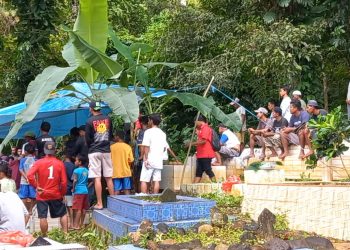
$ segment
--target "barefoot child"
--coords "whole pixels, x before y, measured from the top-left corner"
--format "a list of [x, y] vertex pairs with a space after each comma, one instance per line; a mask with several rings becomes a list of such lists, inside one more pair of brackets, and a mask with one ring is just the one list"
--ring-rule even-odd
[[66, 152], [64, 163], [65, 169], [66, 169], [67, 181], [67, 190], [64, 198], [67, 209], [68, 215], [68, 228], [72, 228], [73, 226], [73, 213], [72, 208], [73, 200], [73, 196], [72, 192], [73, 184], [72, 178], [74, 169], [75, 169], [75, 165], [74, 163], [75, 159], [68, 153]]
[[75, 229], [80, 229], [83, 223], [85, 216], [86, 211], [89, 207], [88, 186], [88, 170], [86, 167], [86, 160], [83, 156], [79, 155], [76, 158], [75, 164], [77, 167], [73, 173], [73, 187], [72, 191], [74, 195], [73, 198], [73, 207], [72, 205], [74, 221], [73, 227]]

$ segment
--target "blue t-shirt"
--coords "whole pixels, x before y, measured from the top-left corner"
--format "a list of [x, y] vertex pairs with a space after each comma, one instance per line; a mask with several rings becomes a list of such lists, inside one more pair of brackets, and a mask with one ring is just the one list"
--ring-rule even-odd
[[293, 114], [290, 119], [289, 126], [290, 127], [295, 127], [293, 128], [297, 127], [303, 123], [307, 123], [310, 119], [310, 117], [308, 113], [309, 112], [304, 111], [300, 111], [300, 112], [299, 116], [297, 116]]
[[88, 169], [84, 167], [79, 167], [74, 170], [73, 175], [75, 175], [77, 180], [75, 187], [75, 191], [74, 194], [88, 194], [88, 187], [87, 189], [88, 183]]
[[66, 195], [72, 195], [72, 193], [71, 191], [73, 187], [73, 183], [72, 179], [74, 168], [75, 170], [75, 165], [71, 162], [66, 162], [65, 160], [64, 165], [66, 170], [67, 182], [67, 188]]
[[[30, 169], [33, 165], [35, 161], [35, 157], [33, 156], [27, 156], [21, 159], [20, 158], [19, 170], [22, 170], [26, 175]], [[23, 176], [21, 176], [21, 179], [20, 184], [29, 185], [29, 184]]]

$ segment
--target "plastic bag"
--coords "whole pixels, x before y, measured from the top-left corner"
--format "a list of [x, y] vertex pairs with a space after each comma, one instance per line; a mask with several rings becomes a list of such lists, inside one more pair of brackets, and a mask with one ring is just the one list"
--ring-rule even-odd
[[5, 232], [0, 232], [0, 242], [5, 243], [17, 244], [22, 246], [25, 247], [30, 245], [30, 244], [34, 239], [32, 235], [23, 233], [24, 232], [18, 231], [9, 231]]

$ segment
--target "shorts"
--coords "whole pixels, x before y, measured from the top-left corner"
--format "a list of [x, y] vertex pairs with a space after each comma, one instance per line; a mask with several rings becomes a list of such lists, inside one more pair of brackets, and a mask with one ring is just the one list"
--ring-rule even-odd
[[143, 182], [150, 182], [152, 178], [153, 181], [161, 181], [161, 169], [151, 168], [146, 168], [143, 163], [140, 177], [140, 181]]
[[71, 207], [73, 203], [73, 195], [66, 195], [65, 198], [65, 204], [67, 207]]
[[73, 199], [73, 204], [72, 209], [75, 210], [88, 210], [89, 208], [89, 195], [87, 194], [74, 194]]
[[27, 199], [25, 198], [35, 199], [36, 197], [36, 191], [34, 187], [28, 184], [20, 184], [20, 187], [18, 195], [19, 195], [20, 199]]
[[272, 136], [266, 137], [264, 137], [264, 142], [266, 147], [273, 148], [279, 147], [280, 149], [282, 146], [281, 141], [280, 134], [277, 134], [277, 133]]
[[219, 149], [219, 153], [226, 157], [232, 158], [233, 157], [238, 157], [240, 153], [234, 149], [232, 148], [230, 148], [226, 146], [221, 146], [220, 151]]
[[113, 181], [114, 187], [114, 191], [128, 190], [132, 189], [132, 178], [130, 177], [125, 177], [123, 178], [114, 178]]
[[113, 170], [111, 158], [111, 154], [107, 153], [95, 152], [96, 153], [92, 153], [88, 154], [89, 162], [89, 178], [94, 178], [103, 176], [102, 175], [102, 171], [104, 177], [112, 177], [113, 175]]
[[45, 200], [47, 201], [41, 200], [37, 201], [37, 204], [38, 218], [47, 218], [48, 209], [49, 207], [51, 219], [52, 218], [57, 218], [62, 217], [67, 213], [65, 204], [63, 203], [62, 199], [58, 200]]
[[215, 175], [213, 171], [212, 170], [211, 163], [212, 159], [210, 158], [198, 158], [197, 160], [196, 173], [196, 177], [197, 177], [201, 178], [204, 172], [211, 178], [215, 177]]
[[255, 135], [255, 141], [258, 146], [263, 147], [264, 145], [264, 137], [263, 136]]
[[296, 134], [292, 132], [290, 134], [289, 132], [287, 139], [290, 144], [299, 145], [300, 145], [299, 138], [300, 137]]

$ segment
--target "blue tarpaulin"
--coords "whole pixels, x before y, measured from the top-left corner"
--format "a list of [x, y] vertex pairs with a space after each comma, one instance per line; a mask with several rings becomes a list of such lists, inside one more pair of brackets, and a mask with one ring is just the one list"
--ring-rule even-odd
[[[89, 116], [89, 110], [87, 102], [82, 104], [82, 99], [92, 95], [91, 91], [87, 83], [75, 82], [70, 85], [76, 90], [76, 97], [72, 95], [73, 90], [61, 90], [54, 93], [40, 108], [39, 112], [33, 120], [23, 125], [23, 126], [14, 138], [18, 139], [23, 137], [26, 131], [33, 131], [38, 136], [40, 133], [40, 124], [44, 121], [51, 123], [51, 129], [50, 134], [53, 136], [60, 136], [68, 134], [71, 128], [80, 126], [86, 123]], [[5, 138], [9, 131], [12, 123], [15, 119], [16, 114], [22, 111], [26, 107], [26, 103], [22, 102], [11, 106], [0, 109], [0, 138]], [[166, 92], [161, 90], [159, 91], [151, 87], [152, 97], [161, 97], [167, 94]], [[108, 86], [105, 84], [95, 84], [94, 89], [104, 89]], [[108, 106], [104, 106], [102, 111], [106, 114], [111, 112]], [[145, 88], [138, 88], [139, 91], [145, 92]], [[119, 85], [111, 85], [115, 88], [119, 88]], [[133, 90], [133, 87], [129, 87], [130, 90]]]

